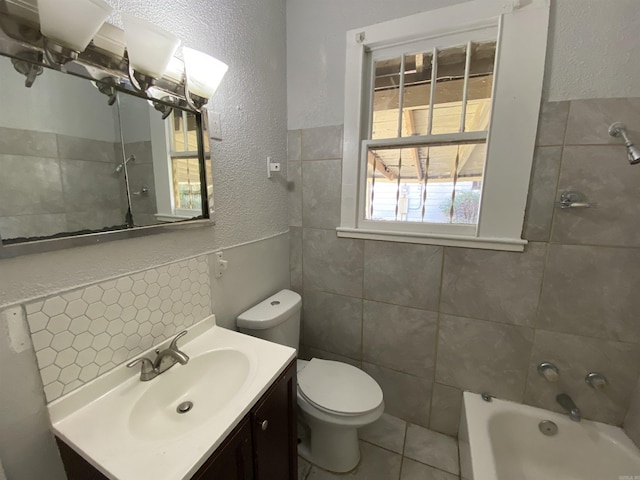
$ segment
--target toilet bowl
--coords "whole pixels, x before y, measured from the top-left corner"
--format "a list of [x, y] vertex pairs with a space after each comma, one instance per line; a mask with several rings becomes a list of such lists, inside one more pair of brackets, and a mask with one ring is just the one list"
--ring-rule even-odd
[[[384, 411], [383, 393], [379, 385], [365, 372], [349, 364], [313, 358], [309, 361], [297, 360], [298, 386], [298, 416], [308, 432], [298, 444], [298, 453], [311, 463], [333, 472], [347, 472], [356, 467], [360, 459], [357, 429], [376, 421]], [[240, 332], [299, 349], [299, 340], [301, 297], [297, 293], [287, 290], [282, 290], [238, 316], [237, 325]]]
[[302, 439], [298, 446], [298, 453], [307, 460], [327, 470], [335, 472], [347, 472], [356, 467], [360, 459], [357, 429], [374, 422], [381, 416], [384, 410], [383, 396], [379, 385], [365, 372], [345, 363], [323, 360], [314, 358], [310, 362], [298, 359], [298, 404], [300, 416], [309, 429], [310, 435]]

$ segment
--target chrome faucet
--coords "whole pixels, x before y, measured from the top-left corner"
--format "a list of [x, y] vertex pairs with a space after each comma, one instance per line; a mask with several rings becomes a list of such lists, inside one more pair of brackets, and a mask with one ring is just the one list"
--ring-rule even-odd
[[177, 341], [182, 337], [188, 333], [186, 330], [181, 332], [175, 337], [167, 348], [161, 351], [156, 349], [156, 359], [153, 361], [146, 357], [141, 357], [125, 365], [129, 368], [133, 367], [141, 362], [141, 370], [140, 381], [149, 381], [167, 370], [177, 363], [184, 365], [189, 362], [189, 357], [184, 352], [180, 351], [177, 345]]
[[579, 422], [581, 421], [581, 412], [572, 399], [569, 395], [563, 393], [556, 396], [556, 400], [568, 413], [569, 417], [572, 421]]

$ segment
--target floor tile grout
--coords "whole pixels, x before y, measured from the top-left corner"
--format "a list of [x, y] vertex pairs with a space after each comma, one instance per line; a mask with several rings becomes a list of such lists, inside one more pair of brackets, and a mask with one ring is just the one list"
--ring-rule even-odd
[[[393, 479], [402, 480], [403, 472], [407, 459], [411, 461], [452, 476], [454, 478], [460, 479], [459, 464], [460, 466], [459, 451], [456, 438], [448, 436], [421, 426], [415, 425], [420, 428], [456, 440], [456, 458], [458, 466], [458, 473], [453, 473], [439, 466], [432, 465], [422, 460], [416, 459], [406, 455], [409, 427], [414, 424], [390, 415], [388, 416], [402, 421], [403, 425], [397, 425], [390, 434], [391, 440], [395, 436], [397, 439], [402, 433], [401, 452], [396, 451], [391, 449], [387, 446], [380, 445], [376, 440], [382, 438], [386, 431], [379, 432], [377, 437], [374, 433], [373, 438], [364, 439], [360, 438], [361, 442], [400, 457], [398, 475], [389, 478]], [[318, 471], [325, 472], [325, 470], [317, 466], [312, 465], [305, 461], [309, 466], [309, 470], [298, 480], [309, 480], [312, 476], [311, 474]], [[327, 472], [337, 478], [343, 477], [346, 479], [352, 476], [348, 474], [344, 475], [333, 474], [332, 472]], [[355, 476], [358, 477], [358, 472], [366, 458], [362, 458], [361, 462], [355, 470]], [[300, 457], [301, 462], [305, 460]]]

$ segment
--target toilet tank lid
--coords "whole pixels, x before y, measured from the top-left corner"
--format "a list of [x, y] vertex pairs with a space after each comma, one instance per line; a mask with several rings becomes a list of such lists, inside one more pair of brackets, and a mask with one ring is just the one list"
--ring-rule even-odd
[[258, 330], [270, 328], [277, 325], [299, 311], [301, 307], [301, 296], [295, 292], [285, 289], [271, 296], [238, 316], [237, 321], [237, 327]]

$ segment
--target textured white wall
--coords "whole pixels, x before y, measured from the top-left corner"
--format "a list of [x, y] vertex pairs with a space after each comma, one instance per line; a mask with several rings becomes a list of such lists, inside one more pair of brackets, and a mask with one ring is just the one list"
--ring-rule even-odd
[[[459, 0], [448, 1], [434, 0], [400, 0], [396, 2], [381, 0], [354, 0], [347, 2], [340, 0], [287, 0], [287, 74], [288, 130], [342, 124], [344, 111], [345, 34], [351, 29], [463, 2]], [[552, 101], [577, 99], [640, 96], [640, 33], [640, 11], [637, 0], [550, 0], [552, 5], [549, 44], [545, 80], [545, 97]]]
[[544, 96], [552, 101], [598, 98], [629, 97], [640, 96], [640, 3], [636, 0], [553, 0], [551, 14], [548, 52]]
[[343, 124], [344, 106], [345, 42], [347, 30], [463, 2], [465, 0], [400, 0], [396, 1], [380, 0], [287, 0], [287, 87], [288, 129], [296, 129], [339, 124]]

